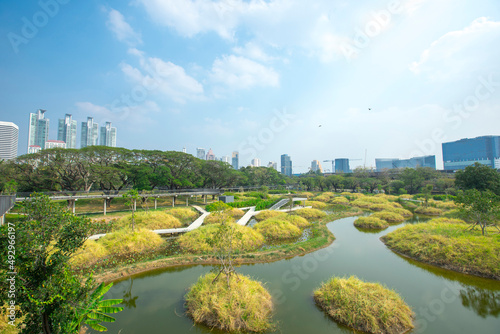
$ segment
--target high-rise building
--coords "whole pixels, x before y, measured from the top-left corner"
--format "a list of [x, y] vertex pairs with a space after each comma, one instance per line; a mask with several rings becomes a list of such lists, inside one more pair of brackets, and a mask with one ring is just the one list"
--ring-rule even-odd
[[37, 145], [32, 145], [30, 146], [29, 146], [28, 150], [28, 154], [31, 154], [39, 152], [41, 149], [41, 147]]
[[335, 159], [335, 173], [350, 173], [349, 159], [345, 158], [338, 158], [340, 159]]
[[411, 168], [424, 167], [428, 167], [436, 169], [436, 160], [434, 155], [430, 156], [415, 157], [408, 159], [375, 159], [376, 165], [376, 171], [379, 172], [385, 169]]
[[292, 163], [291, 158], [288, 154], [285, 154], [281, 155], [281, 173], [287, 176], [292, 176]]
[[182, 151], [183, 153], [187, 153], [186, 147], [183, 147]]
[[116, 127], [112, 127], [112, 123], [110, 122], [106, 122], [105, 126], [100, 128], [100, 146], [116, 147]]
[[223, 156], [222, 158], [221, 156], [221, 161], [226, 163], [230, 163], [230, 159], [229, 156]]
[[268, 163], [267, 168], [272, 168], [276, 170], [277, 170], [277, 162], [272, 162], [272, 161]]
[[239, 166], [239, 152], [237, 151], [233, 151], [232, 153], [232, 157], [231, 164], [233, 168], [233, 169], [238, 170]]
[[77, 121], [72, 119], [72, 114], [66, 114], [64, 119], [59, 119], [58, 126], [58, 140], [66, 142], [66, 148], [76, 148], [77, 136]]
[[63, 148], [63, 149], [67, 148], [67, 146], [65, 142], [61, 140], [46, 140], [44, 149], [59, 148]]
[[94, 123], [93, 117], [87, 117], [87, 121], [81, 123], [81, 148], [83, 148], [89, 146], [94, 146], [98, 145], [98, 141], [99, 129], [98, 123]]
[[258, 158], [254, 158], [253, 160], [252, 158], [251, 165], [253, 167], [260, 167], [261, 165], [260, 159]]
[[206, 156], [206, 160], [215, 160], [215, 156], [211, 148], [210, 148]]
[[45, 142], [48, 138], [49, 130], [49, 119], [45, 118], [45, 114], [46, 110], [38, 109], [36, 113], [30, 113], [30, 118], [28, 136], [28, 148], [35, 145], [44, 148], [45, 146]]
[[6, 122], [0, 121], [0, 160], [8, 160], [16, 158], [17, 155], [18, 145], [19, 127], [15, 124], [11, 122]]
[[317, 160], [313, 160], [311, 163], [311, 170], [316, 173], [317, 172], [323, 173], [323, 170], [320, 161]]
[[477, 162], [491, 167], [496, 169], [500, 169], [500, 136], [483, 136], [469, 139], [463, 139], [453, 142], [442, 143], [444, 170], [456, 170], [463, 169]]
[[207, 159], [206, 158], [205, 153], [205, 149], [203, 148], [197, 148], [197, 158], [203, 160]]

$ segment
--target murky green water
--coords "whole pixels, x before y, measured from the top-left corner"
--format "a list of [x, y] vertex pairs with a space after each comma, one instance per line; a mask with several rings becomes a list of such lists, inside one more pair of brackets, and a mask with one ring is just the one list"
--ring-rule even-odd
[[[352, 224], [355, 218], [346, 218], [331, 223], [327, 226], [337, 238], [330, 247], [301, 257], [266, 264], [246, 265], [236, 269], [241, 273], [249, 275], [265, 283], [274, 298], [275, 306], [274, 319], [277, 323], [277, 330], [272, 333], [296, 334], [311, 333], [354, 333], [349, 329], [338, 325], [317, 308], [312, 297], [313, 290], [332, 276], [346, 276], [355, 275], [366, 281], [380, 282], [397, 291], [413, 309], [416, 315], [416, 327], [413, 333], [451, 333], [500, 334], [500, 282], [455, 273], [406, 259], [391, 252], [379, 239], [383, 235], [401, 226], [393, 226], [379, 233], [366, 233], [358, 230]], [[190, 285], [196, 282], [197, 278], [210, 270], [210, 266], [192, 266], [159, 270], [136, 276], [116, 283], [105, 297], [110, 298], [125, 298], [125, 310], [115, 315], [117, 322], [107, 325], [109, 333], [210, 333], [209, 329], [195, 324], [184, 314], [183, 297]], [[416, 219], [407, 223], [418, 223]], [[211, 333], [222, 333], [214, 329]]]

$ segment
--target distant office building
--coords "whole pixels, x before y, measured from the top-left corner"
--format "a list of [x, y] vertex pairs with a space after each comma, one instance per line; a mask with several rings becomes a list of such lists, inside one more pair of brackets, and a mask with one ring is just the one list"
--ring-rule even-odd
[[186, 147], [183, 147], [182, 151], [183, 153], [187, 153]]
[[93, 117], [88, 117], [86, 122], [82, 122], [81, 125], [81, 148], [83, 148], [89, 146], [94, 146], [98, 145], [99, 128], [98, 123], [94, 123]]
[[278, 169], [277, 164], [277, 162], [272, 162], [272, 161], [268, 163], [267, 168], [272, 168], [276, 170]]
[[238, 170], [239, 166], [239, 152], [235, 151], [232, 152], [232, 157], [231, 164], [233, 168], [233, 169]]
[[58, 148], [67, 148], [67, 146], [65, 142], [60, 140], [47, 140], [45, 143], [45, 149]]
[[443, 143], [442, 145], [444, 168], [446, 170], [456, 170], [463, 169], [477, 162], [491, 167], [496, 169], [500, 169], [500, 136], [482, 136], [477, 138], [467, 139], [463, 139], [453, 142]]
[[253, 167], [259, 167], [261, 166], [261, 162], [259, 158], [254, 158], [253, 160], [252, 158], [251, 165]]
[[205, 150], [204, 148], [197, 148], [197, 158], [203, 160], [205, 160], [206, 159]]
[[317, 172], [323, 173], [323, 170], [321, 164], [318, 160], [313, 160], [311, 163], [311, 170], [316, 173]]
[[39, 152], [41, 149], [41, 147], [37, 145], [32, 145], [30, 146], [29, 146], [28, 150], [28, 154], [31, 154]]
[[58, 126], [58, 140], [66, 142], [66, 148], [76, 148], [77, 136], [77, 121], [72, 119], [72, 114], [66, 114], [64, 119], [59, 119]]
[[45, 141], [48, 140], [49, 128], [49, 119], [45, 118], [45, 114], [46, 110], [38, 109], [36, 113], [30, 113], [30, 118], [28, 136], [28, 148], [34, 145], [39, 146], [43, 149], [45, 146]]
[[211, 148], [210, 148], [206, 156], [206, 160], [215, 160], [215, 156]]
[[11, 122], [6, 122], [0, 121], [0, 160], [8, 160], [16, 158], [17, 156], [18, 145], [19, 127], [15, 124]]
[[345, 158], [338, 158], [340, 159], [335, 159], [335, 173], [350, 173], [349, 159]]
[[291, 158], [288, 154], [285, 154], [281, 155], [281, 173], [287, 176], [292, 176], [292, 163]]
[[221, 161], [229, 164], [230, 163], [230, 159], [229, 156], [223, 156], [222, 158], [221, 156]]
[[107, 121], [105, 126], [100, 128], [100, 146], [116, 147], [116, 127], [112, 127], [112, 123]]
[[385, 169], [413, 168], [422, 167], [429, 167], [436, 170], [436, 160], [434, 155], [430, 156], [416, 157], [408, 159], [375, 159], [376, 165], [376, 170], [379, 172]]

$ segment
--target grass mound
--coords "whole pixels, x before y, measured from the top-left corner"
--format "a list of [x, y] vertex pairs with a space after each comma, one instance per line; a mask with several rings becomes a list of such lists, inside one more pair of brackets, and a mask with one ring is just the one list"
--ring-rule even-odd
[[445, 202], [436, 201], [435, 203], [436, 207], [441, 209], [448, 210], [454, 209], [458, 207], [457, 206], [453, 201], [449, 201]]
[[313, 199], [316, 201], [327, 202], [330, 200], [330, 196], [329, 196], [325, 194], [322, 194], [317, 196]]
[[430, 223], [440, 223], [457, 224], [469, 224], [463, 220], [454, 218], [442, 217], [438, 218], [435, 218], [427, 222]]
[[111, 254], [119, 254], [136, 253], [157, 248], [164, 244], [164, 240], [157, 234], [149, 230], [137, 228], [133, 233], [130, 229], [124, 229], [113, 233], [107, 234], [96, 242], [107, 248], [105, 249]]
[[346, 197], [342, 196], [336, 196], [338, 197], [334, 197], [331, 201], [332, 204], [348, 205], [349, 204], [349, 200]]
[[399, 208], [395, 207], [391, 209], [387, 211], [390, 211], [399, 214], [406, 218], [412, 217], [413, 215], [414, 214], [410, 211], [403, 208]]
[[372, 214], [371, 217], [378, 218], [386, 221], [389, 223], [400, 223], [404, 221], [405, 219], [403, 216], [397, 213], [389, 211], [383, 211]]
[[304, 192], [299, 194], [301, 195], [299, 196], [304, 196], [308, 198], [311, 198], [315, 196], [314, 193], [308, 192]]
[[[218, 230], [218, 224], [211, 224], [213, 225], [202, 226], [179, 237], [178, 242], [181, 249], [187, 252], [195, 254], [202, 253], [211, 252], [213, 248], [208, 241], [215, 236]], [[241, 252], [254, 250], [259, 247], [264, 243], [264, 237], [255, 230], [249, 227], [233, 224], [232, 226], [237, 230], [235, 231], [241, 235], [237, 238], [233, 239], [233, 246], [235, 251], [239, 251]]]
[[258, 221], [263, 221], [270, 218], [274, 218], [279, 216], [283, 214], [283, 212], [276, 211], [272, 210], [264, 210], [266, 211], [262, 211], [253, 217]]
[[261, 332], [271, 328], [271, 318], [273, 307], [271, 295], [269, 293], [260, 282], [251, 280], [249, 277], [241, 275], [231, 277], [230, 282], [230, 287], [228, 288], [226, 276], [222, 275], [213, 285], [212, 282], [215, 277], [213, 272], [199, 278], [197, 282], [193, 285], [185, 296], [188, 315], [192, 317], [195, 322], [200, 323], [226, 331], [233, 332]]
[[388, 227], [390, 225], [385, 221], [375, 217], [360, 217], [355, 220], [354, 225], [355, 226], [359, 228], [372, 229], [384, 229]]
[[[174, 217], [174, 216], [162, 211], [150, 211], [146, 212], [139, 212], [135, 213], [135, 227], [142, 228], [152, 230], [162, 229], [177, 228], [181, 227], [182, 225], [178, 218]], [[120, 228], [128, 228], [131, 224], [132, 219], [132, 215], [130, 214], [119, 219], [116, 225]]]
[[[221, 223], [221, 218], [219, 215], [211, 213], [210, 215], [206, 216], [203, 222], [203, 224], [209, 225], [212, 224], [217, 224]], [[230, 222], [235, 222], [235, 220], [233, 217], [229, 216], [227, 218], [229, 223]]]
[[287, 221], [291, 223], [299, 228], [303, 228], [307, 227], [311, 225], [306, 219], [297, 215], [294, 215], [284, 214], [282, 215], [277, 217], [278, 219], [282, 219]]
[[92, 240], [86, 240], [85, 242], [76, 253], [76, 255], [71, 258], [69, 262], [73, 267], [91, 266], [92, 265], [109, 254], [108, 250], [99, 242]]
[[343, 278], [333, 278], [331, 279], [314, 292], [314, 298], [317, 304], [336, 321], [347, 326], [364, 332], [373, 333], [384, 333], [397, 334], [405, 332], [414, 327], [412, 322], [413, 312], [397, 293], [377, 283], [370, 283], [364, 282], [353, 276], [347, 279]]
[[306, 218], [304, 219], [312, 220], [322, 218], [326, 216], [326, 213], [317, 209], [305, 208], [297, 210], [294, 212], [301, 217]]
[[300, 229], [296, 226], [290, 222], [286, 220], [279, 217], [274, 218], [270, 218], [264, 221], [257, 223], [254, 227], [255, 230], [263, 235], [266, 239], [271, 240], [284, 240], [299, 237], [302, 233]]
[[197, 212], [190, 208], [173, 208], [168, 210], [167, 209], [166, 213], [171, 215], [184, 222], [185, 221], [190, 221], [194, 220], [199, 216]]
[[443, 212], [442, 210], [437, 208], [431, 207], [425, 207], [421, 206], [417, 208], [416, 208], [414, 212], [418, 214], [433, 216], [438, 216], [442, 214]]
[[423, 224], [407, 225], [390, 233], [382, 238], [388, 247], [396, 251], [421, 261], [457, 271], [491, 278], [500, 279], [500, 234], [494, 234], [492, 229], [490, 235], [482, 236], [480, 230], [466, 231], [463, 225], [454, 223], [435, 223], [430, 222]]
[[241, 209], [237, 208], [232, 208], [229, 213], [233, 218], [238, 219], [242, 217], [245, 213], [245, 211]]
[[328, 205], [326, 203], [318, 201], [306, 201], [305, 205], [307, 206], [311, 206], [316, 209], [323, 209], [327, 207]]
[[394, 209], [394, 207], [388, 203], [377, 203], [375, 204], [371, 204], [369, 207], [370, 210], [377, 211], [390, 211]]

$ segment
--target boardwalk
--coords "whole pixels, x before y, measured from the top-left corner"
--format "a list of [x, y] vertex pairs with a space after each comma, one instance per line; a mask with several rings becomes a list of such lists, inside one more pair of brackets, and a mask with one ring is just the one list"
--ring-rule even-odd
[[254, 215], [258, 213], [258, 212], [255, 211], [255, 205], [254, 207], [250, 207], [249, 209], [242, 218], [240, 218], [237, 222], [238, 225], [245, 226]]

